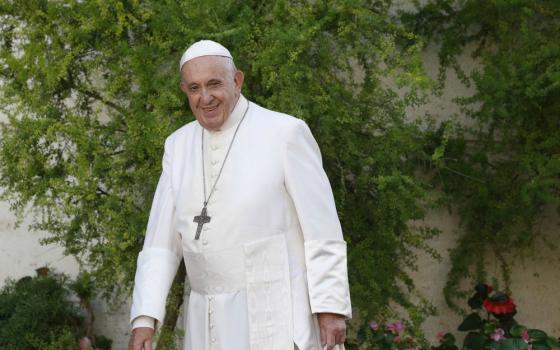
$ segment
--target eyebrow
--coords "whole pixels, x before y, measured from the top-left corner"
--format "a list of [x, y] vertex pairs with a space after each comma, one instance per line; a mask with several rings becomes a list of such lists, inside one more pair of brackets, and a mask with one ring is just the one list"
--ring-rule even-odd
[[[211, 78], [206, 84], [206, 85], [210, 84], [221, 83], [224, 81], [218, 78]], [[187, 84], [187, 87], [190, 88], [194, 86], [199, 86], [200, 84], [196, 82], [192, 82]]]

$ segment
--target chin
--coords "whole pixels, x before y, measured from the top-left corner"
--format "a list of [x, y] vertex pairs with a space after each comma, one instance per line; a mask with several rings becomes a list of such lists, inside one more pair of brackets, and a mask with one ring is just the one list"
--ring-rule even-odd
[[223, 119], [222, 119], [218, 117], [217, 118], [213, 118], [209, 120], [205, 118], [204, 120], [203, 118], [203, 126], [208, 129], [213, 130], [219, 129], [223, 124]]

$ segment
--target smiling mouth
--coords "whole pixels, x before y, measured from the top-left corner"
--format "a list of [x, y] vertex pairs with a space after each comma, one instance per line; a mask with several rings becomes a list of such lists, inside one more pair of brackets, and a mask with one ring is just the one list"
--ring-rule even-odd
[[206, 112], [211, 112], [218, 108], [218, 105], [214, 105], [216, 106], [203, 107], [202, 109]]

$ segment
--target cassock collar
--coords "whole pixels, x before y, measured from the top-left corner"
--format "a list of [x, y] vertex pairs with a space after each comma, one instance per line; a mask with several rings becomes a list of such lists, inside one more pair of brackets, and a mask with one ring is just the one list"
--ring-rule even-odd
[[232, 112], [221, 127], [221, 128], [215, 131], [225, 131], [235, 126], [239, 123], [243, 116], [248, 105], [248, 101], [241, 93], [237, 102]]

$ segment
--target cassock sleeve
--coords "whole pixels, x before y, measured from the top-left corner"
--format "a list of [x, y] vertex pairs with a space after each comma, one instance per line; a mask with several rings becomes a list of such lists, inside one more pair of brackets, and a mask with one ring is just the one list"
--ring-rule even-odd
[[165, 142], [165, 149], [162, 164], [162, 171], [153, 200], [151, 209], [143, 248], [138, 257], [131, 311], [131, 322], [140, 316], [148, 316], [156, 319], [158, 324], [162, 324], [165, 314], [166, 298], [175, 275], [182, 256], [181, 242], [179, 234], [175, 229], [175, 203], [171, 183], [171, 171], [170, 138]]
[[304, 238], [304, 245], [310, 303], [312, 312], [317, 313], [329, 312], [351, 317], [351, 307], [347, 269], [346, 243], [343, 239], [341, 226], [338, 218], [331, 186], [322, 166], [320, 150], [307, 125], [302, 121], [298, 119], [297, 124], [290, 134], [287, 141], [284, 161], [285, 175], [285, 184], [295, 206]]

